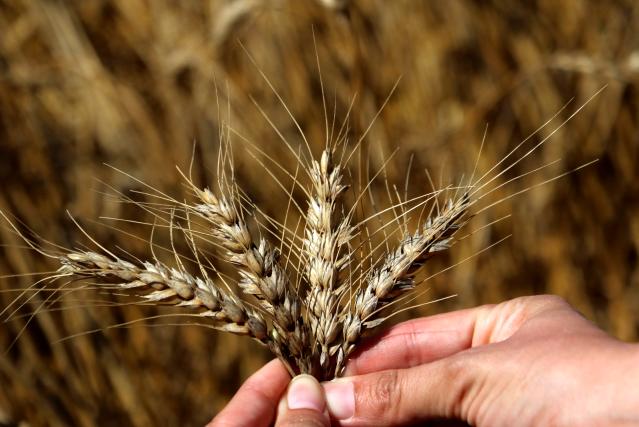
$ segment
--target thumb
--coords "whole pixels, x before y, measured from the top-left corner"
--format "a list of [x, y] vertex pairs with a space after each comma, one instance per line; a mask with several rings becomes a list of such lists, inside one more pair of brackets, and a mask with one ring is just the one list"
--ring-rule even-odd
[[472, 402], [480, 388], [475, 387], [478, 383], [470, 371], [476, 372], [472, 366], [467, 366], [462, 359], [455, 356], [408, 369], [389, 370], [357, 376], [342, 378], [323, 384], [326, 394], [327, 404], [331, 417], [342, 426], [404, 425], [422, 420], [447, 418], [462, 419], [469, 416], [467, 410], [468, 402]]
[[324, 391], [318, 381], [312, 376], [303, 374], [295, 377], [291, 382], [288, 388], [286, 395], [280, 403], [276, 423], [276, 427], [330, 427], [330, 421], [324, 393]]

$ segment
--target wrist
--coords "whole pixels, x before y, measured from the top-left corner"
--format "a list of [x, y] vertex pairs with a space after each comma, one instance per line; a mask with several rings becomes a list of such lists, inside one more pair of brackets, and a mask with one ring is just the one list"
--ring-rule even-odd
[[639, 389], [636, 384], [639, 384], [639, 344], [621, 343], [618, 358], [608, 361], [611, 367], [614, 371], [616, 375], [610, 378], [611, 396], [611, 407], [608, 413], [610, 417], [611, 425], [626, 425], [631, 422], [635, 423], [639, 423]]

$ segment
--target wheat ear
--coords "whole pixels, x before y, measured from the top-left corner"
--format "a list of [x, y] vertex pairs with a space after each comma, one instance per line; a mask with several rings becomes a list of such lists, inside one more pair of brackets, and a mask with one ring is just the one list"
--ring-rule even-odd
[[434, 253], [448, 249], [455, 233], [461, 226], [470, 204], [469, 197], [467, 193], [455, 201], [449, 200], [445, 209], [433, 218], [429, 217], [418, 232], [404, 236], [397, 248], [393, 251], [387, 254], [381, 266], [373, 269], [367, 276], [365, 280], [366, 285], [355, 293], [353, 312], [346, 311], [343, 314], [343, 339], [342, 344], [337, 354], [336, 369], [338, 375], [343, 368], [346, 358], [354, 349], [364, 330], [375, 327], [386, 319], [380, 315], [381, 308], [398, 298], [403, 293], [414, 289], [416, 273]]
[[331, 357], [339, 347], [339, 343], [335, 344], [342, 323], [336, 314], [339, 310], [339, 302], [343, 289], [339, 282], [339, 274], [348, 264], [348, 256], [343, 249], [351, 239], [352, 231], [346, 216], [341, 220], [335, 221], [334, 213], [339, 196], [349, 187], [342, 184], [342, 173], [341, 166], [333, 163], [331, 150], [328, 148], [323, 151], [319, 162], [313, 159], [310, 169], [312, 188], [306, 219], [306, 231], [303, 243], [306, 260], [304, 273], [309, 286], [305, 302], [313, 345], [319, 347], [313, 353], [319, 353], [319, 363], [325, 377], [331, 369]]
[[240, 300], [207, 277], [203, 278], [193, 276], [182, 269], [170, 268], [158, 261], [152, 262], [144, 262], [139, 265], [121, 259], [113, 258], [91, 251], [82, 252], [76, 251], [60, 256], [59, 260], [62, 265], [58, 271], [61, 275], [67, 275], [100, 278], [114, 288], [126, 290], [130, 293], [137, 291], [142, 292], [137, 296], [151, 302], [172, 302], [176, 305], [200, 310], [199, 315], [214, 320], [213, 327], [220, 330], [249, 336], [265, 344], [268, 340], [268, 331], [266, 322], [260, 313], [249, 308]]
[[290, 289], [290, 283], [285, 271], [278, 263], [279, 255], [263, 237], [256, 245], [241, 212], [230, 198], [224, 195], [216, 196], [208, 189], [200, 190], [196, 188], [196, 192], [201, 202], [193, 209], [207, 220], [211, 227], [213, 236], [225, 250], [224, 254], [227, 260], [238, 267], [241, 275], [239, 285], [244, 293], [255, 296], [260, 302], [262, 306], [273, 318], [272, 339], [280, 344], [275, 350], [290, 364], [305, 372], [310, 370], [311, 356], [303, 354], [308, 339], [301, 315], [301, 308], [298, 296]]

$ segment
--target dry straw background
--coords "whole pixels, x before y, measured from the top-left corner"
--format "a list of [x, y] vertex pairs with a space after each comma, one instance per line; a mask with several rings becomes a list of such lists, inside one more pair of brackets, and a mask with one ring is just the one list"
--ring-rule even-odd
[[[363, 133], [401, 75], [400, 84], [366, 138], [373, 169], [396, 147], [401, 148], [387, 170], [388, 180], [403, 185], [409, 159], [414, 156], [410, 193], [417, 194], [430, 190], [423, 169], [449, 182], [472, 170], [486, 124], [489, 128], [479, 168], [485, 170], [572, 99], [562, 119], [604, 85], [607, 89], [509, 177], [561, 157], [537, 182], [599, 157], [599, 163], [500, 205], [472, 220], [471, 231], [511, 212], [513, 218], [477, 232], [428, 268], [429, 272], [462, 259], [512, 233], [512, 238], [431, 281], [430, 299], [456, 293], [458, 298], [409, 313], [415, 316], [498, 301], [525, 294], [551, 292], [565, 297], [588, 317], [621, 339], [637, 340], [639, 331], [639, 179], [639, 8], [634, 1], [591, 2], [584, 0], [518, 2], [490, 1], [353, 1], [341, 12], [309, 0], [172, 1], [168, 0], [8, 0], [0, 2], [0, 205], [44, 238], [69, 246], [88, 243], [65, 214], [67, 208], [101, 242], [146, 258], [148, 229], [111, 221], [90, 222], [102, 216], [148, 221], [141, 211], [114, 199], [114, 192], [141, 189], [141, 185], [102, 164], [111, 164], [180, 199], [187, 193], [174, 166], [188, 167], [196, 140], [194, 175], [199, 186], [213, 181], [221, 117], [247, 138], [284, 160], [284, 147], [250, 99], [254, 99], [290, 140], [299, 141], [293, 125], [241, 45], [248, 51], [275, 86], [319, 152], [324, 140], [324, 121], [315, 53], [317, 49], [330, 109], [342, 119], [356, 93], [350, 124], [351, 141]], [[240, 383], [271, 356], [254, 342], [193, 326], [173, 326], [151, 321], [132, 327], [111, 329], [52, 344], [65, 336], [166, 312], [152, 307], [98, 307], [93, 293], [64, 300], [51, 308], [76, 308], [42, 312], [27, 325], [17, 343], [6, 351], [29, 317], [18, 317], [0, 327], [0, 425], [155, 425], [201, 425], [220, 409]], [[287, 200], [235, 138], [237, 178], [249, 195], [270, 214], [281, 215]], [[50, 271], [57, 267], [28, 249], [4, 224], [0, 231], [0, 275]], [[0, 308], [5, 306], [34, 279], [28, 276], [0, 280]], [[535, 180], [496, 193], [496, 199], [532, 184]], [[42, 301], [37, 299], [15, 314], [29, 314]], [[109, 228], [113, 225], [144, 238], [136, 239]], [[375, 183], [374, 190], [385, 201], [384, 185]]]

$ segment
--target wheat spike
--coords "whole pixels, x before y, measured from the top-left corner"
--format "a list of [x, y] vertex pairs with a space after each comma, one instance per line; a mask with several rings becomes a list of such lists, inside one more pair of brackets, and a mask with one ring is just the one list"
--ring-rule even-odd
[[105, 255], [90, 251], [81, 252], [77, 251], [60, 256], [59, 260], [62, 265], [58, 271], [62, 275], [98, 278], [115, 287], [132, 293], [142, 292], [139, 296], [144, 300], [153, 302], [174, 301], [176, 305], [200, 309], [200, 316], [213, 319], [215, 328], [241, 335], [248, 335], [263, 343], [268, 343], [267, 326], [261, 314], [246, 307], [241, 301], [208, 278], [196, 277], [181, 269], [170, 268], [159, 262], [143, 262], [141, 266], [121, 259], [113, 259]]
[[[217, 197], [208, 189], [200, 190], [195, 188], [201, 202], [193, 209], [209, 222], [213, 236], [225, 250], [225, 256], [228, 261], [239, 268], [241, 279], [238, 284], [245, 294], [255, 296], [260, 302], [262, 306], [273, 318], [273, 340], [287, 343], [279, 348], [279, 352], [285, 359], [303, 360], [303, 350], [308, 337], [300, 316], [301, 312], [300, 300], [292, 292], [287, 274], [278, 263], [279, 255], [263, 237], [256, 245], [240, 211], [228, 197], [224, 195]], [[308, 370], [306, 363], [302, 363], [304, 370]]]
[[319, 365], [324, 373], [329, 373], [331, 362], [330, 358], [340, 345], [334, 345], [340, 331], [341, 323], [336, 313], [343, 288], [339, 286], [339, 274], [348, 264], [348, 255], [343, 249], [351, 239], [352, 231], [346, 216], [337, 221], [334, 214], [339, 197], [348, 188], [341, 183], [342, 179], [341, 166], [333, 163], [331, 151], [328, 147], [322, 153], [320, 161], [312, 161], [310, 171], [312, 190], [306, 220], [306, 230], [304, 242], [304, 248], [306, 260], [305, 273], [309, 288], [305, 303], [308, 314], [308, 319], [313, 345], [318, 346], [314, 353], [319, 353]]
[[364, 280], [365, 286], [356, 293], [354, 300], [354, 310], [344, 312], [343, 335], [342, 345], [338, 351], [336, 373], [341, 372], [345, 360], [352, 351], [364, 330], [376, 326], [386, 319], [379, 315], [380, 308], [397, 298], [403, 293], [413, 289], [415, 276], [418, 271], [433, 254], [448, 249], [455, 233], [461, 226], [470, 204], [470, 200], [467, 193], [454, 202], [450, 199], [446, 208], [438, 215], [433, 218], [428, 218], [421, 229], [412, 235], [405, 235], [396, 249], [387, 254], [381, 266], [373, 269]]

